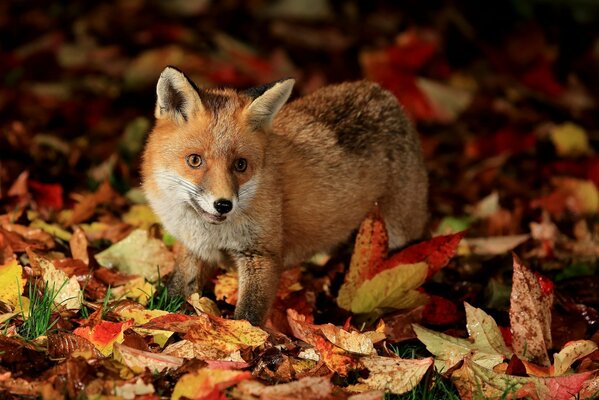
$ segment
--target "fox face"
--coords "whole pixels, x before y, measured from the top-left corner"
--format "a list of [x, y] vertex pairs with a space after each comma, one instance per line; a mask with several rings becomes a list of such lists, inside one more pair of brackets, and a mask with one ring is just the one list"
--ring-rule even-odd
[[[247, 224], [246, 211], [252, 204], [255, 194], [259, 190], [271, 120], [289, 96], [294, 80], [283, 81], [247, 92], [238, 92], [230, 89], [220, 90], [199, 90], [180, 71], [168, 67], [161, 75], [157, 87], [156, 124], [148, 139], [142, 166], [143, 186], [150, 203], [165, 225], [167, 229], [190, 247], [198, 249], [212, 244], [217, 247], [215, 241], [231, 242], [245, 236], [244, 228]], [[208, 228], [212, 243], [201, 243]], [[194, 241], [187, 237], [195, 235]]]
[[147, 156], [152, 167], [148, 174], [148, 180], [153, 182], [161, 195], [179, 200], [192, 209], [209, 224], [221, 224], [249, 206], [259, 182], [264, 158], [265, 138], [263, 132], [252, 130], [244, 121], [243, 108], [238, 97], [232, 94], [225, 101], [231, 103], [222, 108], [218, 118], [208, 109], [190, 117], [184, 123], [178, 124], [170, 120], [159, 120], [148, 144]]

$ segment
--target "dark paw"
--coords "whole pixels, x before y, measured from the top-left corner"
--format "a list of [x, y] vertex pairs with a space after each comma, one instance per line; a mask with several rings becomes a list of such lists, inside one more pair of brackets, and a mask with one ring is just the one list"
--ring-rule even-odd
[[260, 326], [264, 325], [266, 314], [255, 309], [241, 308], [238, 306], [235, 311], [234, 318], [238, 320], [246, 320], [255, 326]]
[[181, 296], [186, 298], [193, 293], [198, 291], [198, 287], [196, 279], [187, 280], [183, 277], [175, 273], [171, 276], [166, 285], [169, 296], [175, 297], [176, 296]]

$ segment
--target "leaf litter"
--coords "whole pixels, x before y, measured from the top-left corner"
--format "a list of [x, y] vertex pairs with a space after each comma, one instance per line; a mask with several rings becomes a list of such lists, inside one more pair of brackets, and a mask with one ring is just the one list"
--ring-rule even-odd
[[[218, 16], [225, 11], [206, 2], [164, 4], [141, 1], [56, 8], [50, 14], [12, 4], [1, 6], [11, 18], [0, 19], [0, 32], [14, 38], [12, 21], [21, 21], [31, 34], [17, 36], [1, 55], [6, 85], [0, 91], [0, 157], [0, 395], [9, 397], [157, 399], [161, 398], [320, 399], [380, 399], [448, 387], [447, 397], [560, 399], [596, 397], [599, 392], [598, 368], [599, 284], [596, 273], [599, 256], [599, 159], [597, 155], [597, 84], [581, 66], [599, 64], [596, 52], [566, 53], [562, 43], [550, 43], [551, 34], [538, 24], [512, 26], [489, 39], [489, 26], [456, 4], [425, 9], [442, 17], [424, 26], [404, 18], [424, 6], [379, 8], [355, 5], [365, 20], [363, 31], [349, 33], [343, 24], [352, 20], [352, 11], [325, 6], [300, 14], [286, 1], [264, 12], [247, 8], [244, 22], [262, 13], [248, 34], [246, 24]], [[201, 84], [246, 87], [289, 76], [298, 76], [298, 90], [303, 93], [330, 82], [368, 77], [394, 93], [418, 126], [430, 176], [432, 237], [399, 250], [387, 248], [387, 232], [375, 206], [351, 241], [334, 254], [323, 255], [284, 273], [270, 320], [263, 329], [230, 319], [237, 296], [237, 278], [233, 271], [219, 271], [204, 293], [185, 299], [170, 299], [163, 285], [175, 263], [179, 245], [160, 225], [138, 190], [139, 153], [148, 129], [152, 87], [165, 62], [182, 66]], [[329, 60], [325, 69], [311, 66], [311, 59]], [[407, 22], [393, 30], [382, 19]], [[521, 8], [507, 19], [527, 20]], [[189, 20], [203, 21], [201, 33]]]

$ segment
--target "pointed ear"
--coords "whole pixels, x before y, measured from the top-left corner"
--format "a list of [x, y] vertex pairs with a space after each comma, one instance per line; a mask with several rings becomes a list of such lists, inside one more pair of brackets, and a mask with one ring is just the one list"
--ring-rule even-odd
[[191, 81], [182, 72], [175, 68], [170, 66], [165, 68], [161, 74], [156, 87], [157, 97], [157, 101], [155, 109], [155, 117], [158, 119], [170, 119], [178, 123], [186, 121], [194, 114], [198, 112], [203, 108], [197, 90]]
[[272, 122], [275, 116], [288, 99], [292, 91], [295, 81], [294, 79], [286, 79], [247, 90], [244, 94], [254, 98], [246, 110], [246, 115], [251, 126], [255, 129], [268, 128]]

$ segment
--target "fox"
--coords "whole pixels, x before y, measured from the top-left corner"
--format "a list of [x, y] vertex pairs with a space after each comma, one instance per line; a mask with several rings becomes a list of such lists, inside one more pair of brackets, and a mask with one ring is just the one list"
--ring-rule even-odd
[[390, 248], [399, 248], [426, 235], [428, 216], [428, 180], [419, 138], [413, 125], [393, 94], [374, 83], [366, 81], [347, 82], [324, 87], [287, 104], [296, 80], [290, 78], [243, 90], [228, 88], [200, 88], [178, 69], [168, 66], [160, 75], [156, 88], [155, 124], [147, 139], [141, 165], [142, 186], [149, 203], [167, 231], [182, 244], [184, 249], [167, 284], [169, 293], [187, 296], [202, 289], [218, 265], [228, 265], [238, 270], [238, 299], [233, 318], [246, 320], [257, 327], [264, 324], [275, 298], [281, 273], [319, 252], [329, 252], [350, 239], [368, 213], [377, 207], [387, 227]]

